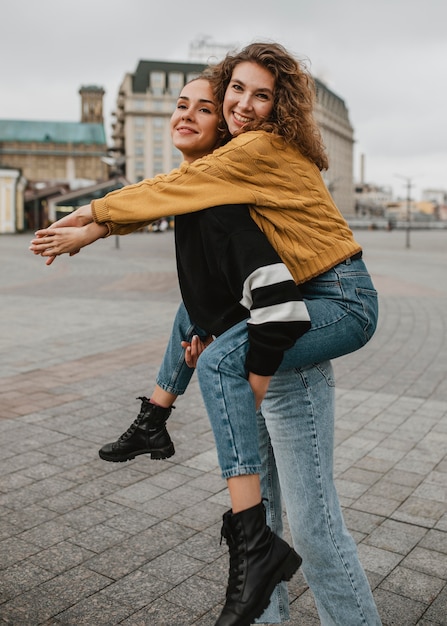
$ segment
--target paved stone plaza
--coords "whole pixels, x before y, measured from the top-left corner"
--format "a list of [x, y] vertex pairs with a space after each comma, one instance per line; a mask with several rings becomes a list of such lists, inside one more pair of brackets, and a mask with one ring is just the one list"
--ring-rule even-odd
[[[220, 544], [221, 516], [230, 503], [218, 469], [213, 439], [195, 379], [168, 421], [177, 454], [166, 462], [140, 457], [126, 464], [101, 462], [97, 448], [119, 436], [139, 412], [138, 396], [150, 394], [179, 299], [171, 232], [160, 234], [140, 233], [102, 241], [73, 258], [60, 258], [50, 267], [27, 251], [30, 235], [0, 235], [0, 623], [27, 626], [41, 625], [212, 626], [221, 609], [227, 578], [227, 548]], [[358, 543], [359, 553], [371, 583], [384, 626], [446, 626], [447, 622], [447, 232], [411, 232], [411, 247], [406, 249], [404, 231], [357, 231], [357, 239], [364, 245], [365, 259], [380, 293], [380, 325], [374, 338], [364, 349], [334, 362], [337, 379], [337, 405], [335, 467], [338, 487], [348, 527]], [[292, 626], [317, 626], [319, 622], [310, 593], [299, 571], [290, 583]]]

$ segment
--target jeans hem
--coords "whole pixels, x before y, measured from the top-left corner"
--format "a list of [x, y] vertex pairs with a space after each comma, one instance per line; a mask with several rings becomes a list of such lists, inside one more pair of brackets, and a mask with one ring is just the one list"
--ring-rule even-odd
[[166, 383], [165, 383], [161, 380], [157, 378], [156, 381], [157, 386], [169, 393], [179, 396], [184, 394], [186, 390], [185, 388], [178, 388]]
[[243, 475], [252, 475], [261, 473], [262, 465], [257, 465], [255, 466], [234, 467], [226, 470], [222, 470], [222, 477], [225, 479], [231, 478]]

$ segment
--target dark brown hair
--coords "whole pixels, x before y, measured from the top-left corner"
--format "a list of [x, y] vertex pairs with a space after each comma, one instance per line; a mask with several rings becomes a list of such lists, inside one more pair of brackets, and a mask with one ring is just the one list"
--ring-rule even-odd
[[224, 60], [209, 69], [205, 76], [211, 80], [222, 118], [222, 104], [235, 67], [242, 62], [253, 62], [268, 70], [275, 77], [274, 102], [272, 111], [268, 119], [255, 121], [245, 126], [242, 132], [259, 129], [279, 135], [299, 149], [301, 153], [318, 166], [319, 170], [328, 169], [328, 159], [319, 129], [314, 117], [315, 93], [315, 83], [307, 68], [297, 60], [280, 44], [259, 42], [247, 45], [239, 52], [227, 54]]

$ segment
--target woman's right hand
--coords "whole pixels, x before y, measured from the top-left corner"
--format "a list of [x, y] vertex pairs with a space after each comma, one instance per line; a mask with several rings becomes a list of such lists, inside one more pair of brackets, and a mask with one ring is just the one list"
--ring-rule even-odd
[[51, 265], [57, 256], [67, 253], [71, 256], [78, 253], [81, 248], [92, 243], [98, 239], [104, 237], [108, 230], [106, 226], [93, 222], [82, 227], [62, 227], [43, 229], [36, 232], [36, 238], [31, 241], [30, 249], [33, 253], [47, 258], [46, 264]]

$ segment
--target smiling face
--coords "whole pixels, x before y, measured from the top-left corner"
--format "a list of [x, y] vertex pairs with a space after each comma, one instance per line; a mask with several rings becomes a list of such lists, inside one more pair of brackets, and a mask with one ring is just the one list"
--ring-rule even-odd
[[174, 145], [181, 151], [185, 160], [191, 162], [211, 152], [216, 146], [218, 138], [218, 115], [214, 97], [210, 83], [205, 79], [196, 79], [184, 86], [177, 101], [177, 105], [170, 122], [171, 134]]
[[269, 70], [254, 62], [246, 61], [240, 63], [234, 68], [231, 79], [226, 90], [223, 105], [223, 114], [231, 135], [239, 130], [246, 124], [255, 120], [268, 118], [273, 108], [274, 98], [275, 79]]

